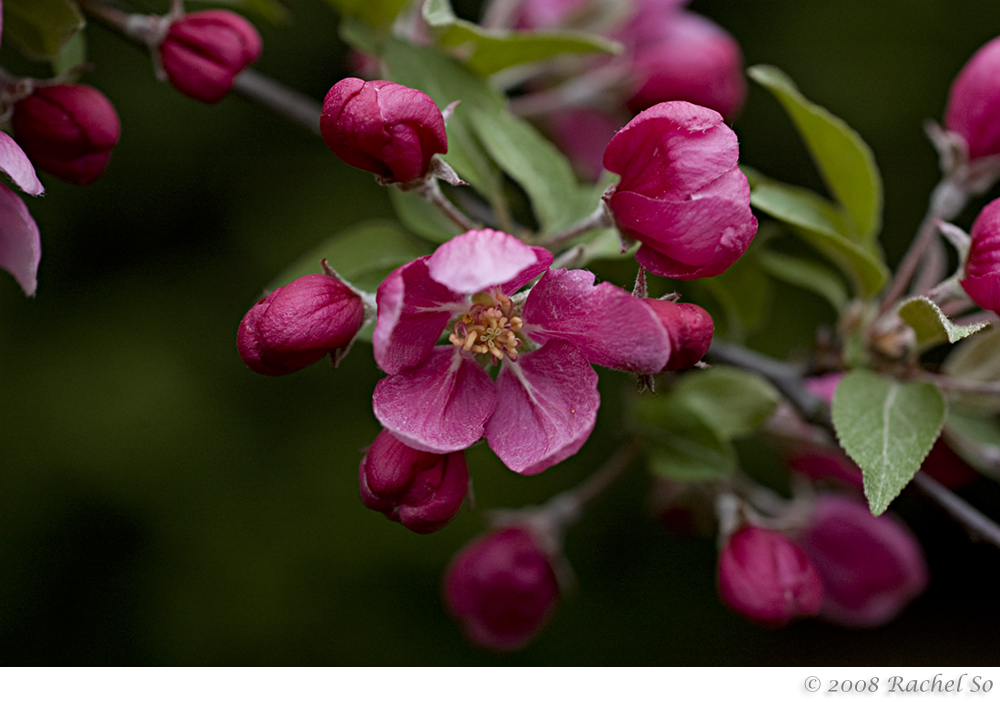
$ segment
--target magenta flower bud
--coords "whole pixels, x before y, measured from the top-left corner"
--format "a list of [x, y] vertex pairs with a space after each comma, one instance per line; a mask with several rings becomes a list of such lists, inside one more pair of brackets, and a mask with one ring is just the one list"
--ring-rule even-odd
[[829, 494], [818, 499], [810, 527], [797, 540], [820, 575], [824, 594], [820, 617], [837, 624], [854, 627], [876, 627], [890, 621], [913, 599], [926, 588], [928, 577], [927, 566], [919, 543], [903, 523], [890, 514], [873, 517], [865, 501]]
[[14, 136], [35, 167], [74, 184], [85, 185], [93, 182], [103, 174], [113, 149], [120, 137], [120, 122], [114, 107], [102, 93], [87, 84], [60, 84], [35, 88], [32, 93], [15, 104], [11, 120]]
[[678, 303], [666, 300], [646, 298], [642, 300], [652, 308], [668, 333], [671, 344], [671, 353], [669, 361], [663, 370], [674, 371], [689, 368], [700, 362], [710, 347], [713, 335], [714, 325], [712, 318], [702, 307], [689, 303]]
[[490, 533], [473, 541], [457, 554], [451, 563], [444, 579], [444, 595], [447, 608], [463, 627], [468, 638], [477, 645], [494, 650], [515, 650], [523, 647], [536, 635], [552, 614], [559, 598], [560, 590], [555, 571], [549, 556], [539, 544], [538, 538], [529, 529], [514, 527]]
[[447, 136], [441, 111], [431, 98], [421, 91], [383, 80], [366, 82], [354, 77], [343, 79], [334, 85], [325, 97], [320, 124], [323, 139], [334, 154], [350, 165], [373, 173], [380, 177], [383, 183], [408, 182], [427, 175], [433, 155], [447, 152]]
[[262, 50], [262, 40], [253, 25], [241, 16], [226, 10], [209, 10], [187, 14], [172, 22], [159, 47], [161, 64], [171, 84], [182, 94], [207, 104], [213, 104], [221, 100], [232, 88], [236, 75], [258, 59]]
[[458, 513], [468, 493], [469, 477], [464, 452], [433, 454], [408, 447], [397, 439], [388, 430], [382, 429], [360, 463], [359, 480], [361, 498], [366, 507], [383, 513], [391, 520], [399, 522], [412, 531], [422, 534], [430, 533], [441, 529]]
[[314, 274], [301, 277], [276, 290], [258, 302], [247, 312], [239, 328], [237, 342], [240, 355], [249, 368], [261, 374], [275, 376], [292, 373], [348, 346], [362, 325], [364, 317], [364, 304], [355, 292], [333, 277], [321, 274]]
[[725, 271], [746, 251], [757, 230], [757, 221], [750, 210], [750, 189], [746, 178], [738, 168], [738, 149], [736, 135], [714, 110], [681, 101], [661, 103], [641, 113], [616, 134], [605, 151], [604, 164], [608, 170], [621, 175], [621, 181], [602, 196], [622, 233], [643, 243], [636, 255], [637, 261], [654, 274], [681, 279], [695, 279], [717, 275]]
[[636, 48], [632, 61], [632, 71], [634, 92], [626, 103], [631, 112], [639, 112], [663, 101], [682, 100], [713, 109], [722, 114], [727, 121], [732, 121], [743, 105], [747, 89], [742, 66], [742, 56], [738, 43], [723, 29], [706, 18], [691, 12], [679, 12], [666, 23], [662, 32], [656, 39]]
[[718, 571], [718, 584], [721, 600], [736, 612], [759, 623], [776, 627], [784, 626], [795, 618], [814, 615], [819, 611], [823, 597], [823, 586], [818, 573], [803, 550], [786, 536], [778, 532], [754, 526], [745, 526], [731, 535], [719, 558]]
[[1000, 154], [1000, 36], [987, 43], [977, 51], [959, 73], [951, 87], [945, 113], [945, 125], [948, 130], [963, 137], [967, 145], [969, 160]]
[[964, 290], [974, 302], [984, 309], [1000, 313], [1000, 198], [989, 203], [976, 218], [971, 231], [971, 243], [965, 267], [965, 277], [960, 281]]

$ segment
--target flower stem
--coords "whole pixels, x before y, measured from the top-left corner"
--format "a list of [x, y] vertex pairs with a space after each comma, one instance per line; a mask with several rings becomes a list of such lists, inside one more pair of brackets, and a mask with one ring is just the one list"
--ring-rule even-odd
[[610, 227], [614, 226], [614, 221], [602, 200], [590, 214], [562, 232], [557, 233], [547, 238], [540, 243], [551, 250], [556, 249], [567, 242], [585, 233], [594, 229]]

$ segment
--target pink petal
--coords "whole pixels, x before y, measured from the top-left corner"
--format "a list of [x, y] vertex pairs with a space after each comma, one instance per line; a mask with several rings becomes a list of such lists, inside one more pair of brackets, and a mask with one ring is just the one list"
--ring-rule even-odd
[[439, 346], [423, 362], [379, 381], [373, 394], [373, 407], [376, 418], [403, 443], [413, 448], [434, 453], [448, 453], [469, 447], [482, 436], [485, 424], [493, 412], [497, 402], [497, 391], [487, 372], [474, 359], [462, 357], [454, 346]]
[[541, 273], [551, 264], [552, 254], [544, 249], [528, 246], [514, 237], [500, 231], [486, 229], [469, 231], [441, 245], [427, 260], [430, 277], [455, 292], [471, 294], [487, 290], [495, 286], [503, 286], [504, 292], [510, 294]]
[[588, 438], [595, 424], [600, 398], [597, 388], [597, 375], [587, 361], [571, 344], [561, 341], [549, 341], [539, 350], [521, 355], [516, 363], [505, 361], [497, 381], [498, 404], [486, 427], [486, 437], [491, 448], [509, 469], [525, 475], [536, 474], [576, 453]]
[[4, 132], [0, 131], [0, 170], [8, 174], [15, 183], [25, 192], [32, 195], [40, 195], [45, 189], [37, 177], [34, 167], [24, 152], [11, 136]]
[[394, 270], [380, 285], [377, 292], [378, 317], [373, 334], [374, 359], [382, 370], [390, 374], [397, 373], [404, 368], [416, 365], [428, 355], [452, 317], [467, 311], [468, 305], [463, 296], [430, 279], [425, 256]]
[[595, 276], [588, 270], [549, 270], [532, 290], [525, 304], [522, 318], [524, 322], [523, 330], [532, 340], [544, 342], [557, 338], [572, 343], [592, 363], [636, 373], [655, 374], [662, 370], [670, 358], [671, 348], [669, 336], [651, 308], [620, 288], [606, 282], [594, 286]]
[[0, 267], [9, 272], [17, 281], [28, 296], [34, 296], [37, 285], [37, 272], [41, 255], [41, 247], [39, 230], [22, 199], [4, 186], [0, 184]]

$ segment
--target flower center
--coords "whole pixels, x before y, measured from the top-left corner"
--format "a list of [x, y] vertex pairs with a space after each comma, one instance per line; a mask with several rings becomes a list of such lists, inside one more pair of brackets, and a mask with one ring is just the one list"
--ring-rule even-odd
[[521, 345], [521, 341], [516, 334], [522, 327], [521, 318], [513, 315], [513, 304], [510, 298], [497, 290], [492, 294], [480, 293], [472, 297], [473, 307], [456, 322], [453, 333], [449, 335], [449, 342], [465, 351], [477, 354], [489, 354], [493, 357], [494, 363], [506, 357], [513, 361], [518, 355], [517, 347]]

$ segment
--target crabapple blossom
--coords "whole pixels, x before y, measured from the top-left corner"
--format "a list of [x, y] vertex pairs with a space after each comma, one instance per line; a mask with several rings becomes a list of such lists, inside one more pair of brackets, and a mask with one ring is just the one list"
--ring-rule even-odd
[[236, 75], [258, 59], [262, 50], [262, 40], [253, 25], [241, 16], [227, 10], [209, 10], [185, 14], [171, 23], [165, 36], [158, 46], [160, 62], [171, 84], [182, 94], [208, 104], [219, 102], [231, 89]]
[[[652, 310], [638, 299], [608, 283], [594, 284], [594, 274], [583, 270], [548, 270], [553, 255], [544, 249], [527, 245], [502, 231], [471, 230], [440, 246], [434, 254], [417, 259], [393, 271], [377, 289], [378, 317], [373, 336], [375, 361], [389, 375], [378, 382], [372, 399], [375, 415], [403, 444], [439, 454], [463, 450], [484, 436], [492, 449], [510, 469], [523, 474], [535, 474], [577, 452], [593, 429], [600, 400], [592, 363], [637, 373], [658, 373], [670, 359], [670, 338]], [[540, 274], [541, 278], [526, 297], [515, 293]], [[495, 384], [483, 364], [501, 365]], [[436, 346], [438, 338], [450, 326], [449, 345]]]
[[469, 478], [464, 453], [433, 454], [411, 448], [401, 443], [388, 430], [381, 430], [359, 465], [359, 482], [361, 499], [368, 508], [384, 513], [390, 520], [398, 521], [412, 531], [423, 534], [437, 531], [458, 514], [468, 492]]
[[971, 241], [961, 286], [973, 301], [984, 309], [1000, 313], [1000, 198], [988, 204], [980, 213], [974, 222], [970, 235]]
[[350, 165], [376, 174], [383, 183], [404, 183], [426, 176], [434, 155], [447, 152], [447, 138], [443, 116], [433, 99], [421, 91], [383, 80], [367, 81], [352, 77], [341, 80], [330, 89], [324, 100], [320, 125], [323, 139], [334, 154]]
[[364, 304], [357, 294], [334, 277], [322, 274], [314, 274], [301, 277], [274, 291], [256, 303], [246, 314], [240, 325], [237, 339], [239, 352], [244, 362], [253, 370], [264, 375], [277, 376], [292, 373], [316, 362], [328, 354], [336, 354], [349, 345], [362, 325], [364, 317]]
[[[28, 297], [34, 295], [37, 287], [37, 274], [41, 253], [40, 234], [37, 225], [20, 197], [0, 183], [0, 267], [12, 275]], [[44, 190], [29, 159], [14, 139], [4, 132], [0, 132], [0, 167], [23, 191], [33, 195], [40, 195]]]
[[823, 602], [819, 612], [821, 617], [836, 624], [855, 627], [873, 627], [882, 625], [895, 617], [908, 603], [926, 588], [928, 572], [923, 553], [915, 537], [900, 521], [890, 514], [874, 517], [863, 500], [826, 493], [817, 500], [810, 526], [796, 539], [818, 572], [823, 584]]
[[738, 150], [736, 135], [714, 110], [681, 101], [659, 103], [642, 112], [617, 133], [608, 146], [604, 158], [605, 168], [621, 176], [620, 182], [610, 187], [603, 197], [621, 233], [643, 243], [636, 255], [637, 260], [653, 274], [679, 279], [695, 279], [718, 275], [730, 267], [747, 249], [757, 230], [757, 221], [750, 210], [750, 189], [746, 178], [737, 166]]
[[512, 650], [523, 648], [551, 617], [559, 598], [560, 588], [550, 557], [540, 544], [540, 540], [529, 528], [511, 527], [487, 534], [466, 545], [453, 559], [444, 577], [444, 599], [448, 610], [461, 624], [468, 638], [477, 645], [496, 650]]
[[948, 130], [961, 136], [965, 141], [968, 151], [968, 158], [972, 160], [1000, 154], [1000, 36], [988, 42], [978, 50], [964, 66], [954, 81], [950, 90], [945, 113], [945, 125]]
[[719, 557], [718, 570], [718, 585], [721, 599], [736, 612], [762, 624], [780, 627], [799, 617], [814, 615], [819, 611], [823, 596], [823, 586], [818, 573], [802, 548], [780, 532], [749, 525], [741, 528], [730, 536]]
[[698, 363], [706, 354], [711, 344], [714, 328], [712, 317], [702, 307], [689, 303], [680, 303], [664, 300], [646, 298], [642, 300], [654, 310], [670, 337], [672, 351], [669, 361], [663, 370], [674, 371], [689, 368]]
[[111, 153], [120, 136], [120, 123], [114, 107], [100, 91], [85, 84], [58, 84], [37, 87], [27, 96], [15, 103], [11, 120], [14, 136], [35, 167], [72, 183], [82, 185], [91, 183], [100, 177], [107, 166]]

